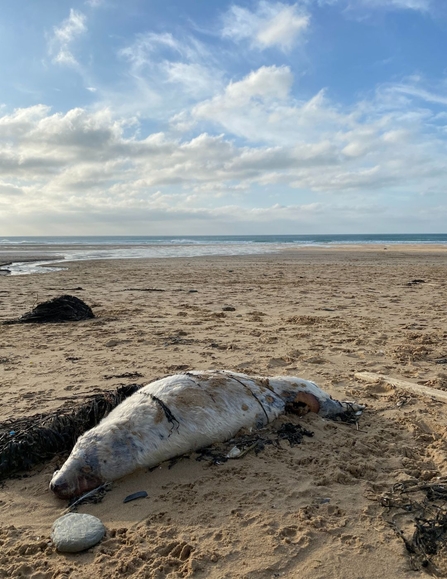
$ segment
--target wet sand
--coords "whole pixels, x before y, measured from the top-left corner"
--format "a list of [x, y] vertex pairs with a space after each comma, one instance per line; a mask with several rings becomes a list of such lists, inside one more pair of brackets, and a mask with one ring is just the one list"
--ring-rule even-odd
[[[61, 457], [35, 468], [29, 477], [5, 480], [0, 501], [0, 577], [64, 578], [77, 579], [101, 576], [143, 578], [317, 578], [371, 579], [381, 576], [408, 578], [427, 576], [426, 570], [413, 570], [403, 542], [389, 524], [390, 514], [378, 498], [395, 484], [407, 480], [428, 483], [446, 475], [446, 415], [444, 403], [395, 390], [383, 383], [365, 384], [354, 377], [358, 371], [376, 372], [443, 390], [447, 389], [447, 298], [447, 250], [443, 246], [294, 249], [277, 255], [202, 258], [74, 262], [64, 263], [65, 270], [41, 275], [0, 277], [0, 321], [16, 318], [40, 302], [67, 293], [81, 297], [98, 316], [94, 320], [69, 324], [0, 326], [0, 385], [2, 393], [2, 420], [54, 410], [70, 399], [82, 401], [84, 396], [136, 381], [143, 384], [163, 375], [191, 369], [222, 368], [263, 375], [297, 375], [313, 381], [339, 399], [352, 399], [368, 405], [358, 427], [326, 421], [314, 415], [280, 418], [270, 429], [290, 420], [315, 432], [296, 447], [268, 445], [263, 452], [215, 466], [190, 458], [179, 461], [170, 469], [165, 463], [151, 473], [140, 471], [115, 483], [101, 504], [82, 505], [79, 510], [99, 516], [108, 529], [105, 541], [83, 554], [61, 556], [49, 543], [51, 525], [67, 505], [48, 493], [48, 482]], [[145, 489], [150, 497], [123, 505], [125, 495]], [[434, 560], [442, 572], [447, 572], [447, 559], [437, 555]], [[130, 372], [142, 377], [130, 380], [119, 376]]]

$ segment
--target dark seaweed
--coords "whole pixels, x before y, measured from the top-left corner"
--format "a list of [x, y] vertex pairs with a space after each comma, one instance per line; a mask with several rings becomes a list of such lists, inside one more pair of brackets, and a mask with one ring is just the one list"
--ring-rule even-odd
[[281, 449], [281, 440], [287, 440], [291, 446], [301, 443], [304, 436], [312, 437], [314, 433], [297, 424], [285, 423], [276, 430], [270, 432], [256, 433], [238, 436], [225, 443], [212, 445], [201, 449], [197, 452], [197, 461], [205, 460], [217, 465], [221, 464], [229, 460], [228, 454], [231, 448], [235, 446], [241, 450], [241, 457], [246, 449], [250, 449], [257, 455], [264, 450], [267, 445], [274, 445]]
[[291, 447], [301, 443], [304, 436], [313, 437], [314, 433], [298, 425], [290, 423], [285, 423], [277, 430], [277, 434], [279, 439], [287, 440]]
[[[447, 524], [447, 479], [444, 478], [435, 483], [421, 483], [415, 479], [395, 484], [390, 491], [380, 497], [381, 504], [387, 508], [387, 513], [392, 515], [388, 522], [398, 536], [403, 542], [410, 556], [411, 565], [414, 570], [427, 569], [430, 573], [440, 576], [446, 576]], [[410, 536], [397, 525], [397, 517], [409, 519], [413, 524], [414, 533]], [[441, 563], [444, 569], [440, 569]]]
[[2, 322], [5, 324], [33, 323], [54, 323], [78, 321], [94, 318], [93, 312], [87, 304], [75, 296], [67, 295], [63, 295], [37, 305], [32, 311], [24, 314], [18, 319]]
[[175, 428], [178, 430], [180, 424], [179, 422], [172, 413], [165, 403], [161, 400], [155, 396], [151, 394], [150, 396], [152, 400], [158, 404], [162, 409], [169, 423], [170, 422], [172, 426], [170, 433], [171, 434]]

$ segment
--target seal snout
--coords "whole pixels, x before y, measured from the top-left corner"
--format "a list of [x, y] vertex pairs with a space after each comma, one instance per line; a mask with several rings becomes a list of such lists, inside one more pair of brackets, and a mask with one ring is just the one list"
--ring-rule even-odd
[[52, 481], [51, 481], [49, 486], [51, 491], [55, 493], [58, 498], [64, 499], [69, 497], [72, 495], [71, 490], [67, 482], [62, 480], [55, 480], [56, 477], [53, 477]]
[[94, 489], [104, 483], [104, 480], [100, 477], [92, 473], [82, 473], [78, 471], [70, 473], [64, 473], [60, 471], [56, 471], [54, 474], [49, 486], [50, 490], [60, 499], [70, 499], [81, 495], [89, 491]]

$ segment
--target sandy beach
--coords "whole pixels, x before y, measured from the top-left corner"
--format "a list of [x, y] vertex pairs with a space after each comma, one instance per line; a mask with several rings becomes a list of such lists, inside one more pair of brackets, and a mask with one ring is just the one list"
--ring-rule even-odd
[[[50, 542], [51, 525], [68, 505], [48, 492], [48, 484], [54, 470], [66, 458], [59, 456], [26, 474], [3, 480], [0, 501], [0, 577], [82, 579], [89, 577], [251, 579], [289, 578], [312, 579], [371, 579], [379, 577], [410, 578], [447, 574], [447, 553], [436, 553], [426, 569], [411, 559], [397, 528], [411, 537], [415, 518], [387, 507], [382, 497], [396, 484], [429, 485], [446, 476], [447, 422], [445, 404], [432, 397], [414, 395], [383, 383], [365, 383], [354, 376], [360, 372], [378, 373], [439, 390], [447, 390], [447, 248], [440, 246], [339, 247], [335, 248], [299, 248], [273, 255], [69, 262], [63, 271], [34, 275], [0, 276], [0, 322], [16, 318], [43, 301], [66, 293], [79, 297], [91, 307], [97, 318], [79, 323], [0, 326], [0, 383], [2, 398], [1, 421], [56, 410], [71, 400], [81, 403], [85, 396], [134, 382], [142, 385], [162, 376], [190, 369], [226, 369], [266, 376], [285, 374], [312, 380], [334, 397], [366, 404], [366, 410], [357, 425], [327, 421], [315, 415], [282, 417], [268, 428], [272, 433], [284, 422], [298, 423], [315, 433], [297, 446], [269, 445], [261, 452], [213, 466], [192, 456], [150, 472], [140, 471], [115, 483], [101, 503], [81, 505], [79, 511], [99, 516], [108, 530], [104, 541], [87, 552], [75, 555], [58, 554]], [[123, 505], [124, 496], [143, 489], [149, 497]]]

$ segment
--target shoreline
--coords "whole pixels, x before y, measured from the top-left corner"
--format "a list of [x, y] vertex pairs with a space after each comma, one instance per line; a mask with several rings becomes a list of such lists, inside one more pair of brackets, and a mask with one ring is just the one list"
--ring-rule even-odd
[[[338, 252], [367, 253], [443, 253], [447, 254], [447, 245], [435, 243], [417, 243], [393, 244], [366, 243], [362, 244], [336, 244], [318, 245], [276, 246], [256, 252], [232, 253], [219, 252], [196, 255], [165, 256], [125, 255], [103, 255], [83, 257], [81, 251], [99, 251], [103, 253], [127, 250], [131, 252], [135, 249], [148, 249], [140, 244], [123, 246], [115, 245], [105, 247], [101, 245], [76, 246], [58, 245], [52, 246], [50, 250], [45, 247], [29, 249], [0, 249], [0, 275], [18, 275], [31, 275], [37, 273], [48, 273], [51, 269], [53, 264], [60, 266], [56, 269], [66, 268], [72, 263], [83, 261], [114, 261], [127, 260], [178, 259], [207, 258], [216, 259], [222, 257], [244, 257], [268, 255], [277, 255], [293, 253], [304, 254], [308, 252], [317, 254]], [[80, 252], [77, 257], [70, 256], [67, 252], [76, 250]], [[18, 273], [13, 272], [20, 265]], [[27, 267], [34, 263], [37, 267]]]

